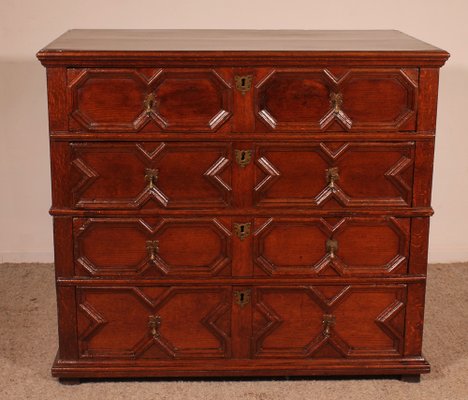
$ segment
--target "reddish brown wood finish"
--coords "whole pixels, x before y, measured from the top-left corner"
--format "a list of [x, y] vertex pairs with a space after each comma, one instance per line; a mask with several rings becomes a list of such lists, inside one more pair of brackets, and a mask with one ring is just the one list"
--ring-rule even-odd
[[[224, 287], [180, 287], [77, 287], [79, 357], [89, 359], [142, 359], [230, 358], [231, 352], [230, 316], [231, 308], [231, 291]], [[158, 317], [157, 326], [153, 327], [150, 322], [152, 317]]]
[[[215, 131], [232, 116], [232, 88], [223, 78], [220, 72], [213, 69], [68, 69], [68, 76], [70, 111], [70, 131], [113, 132], [137, 132], [145, 128], [151, 131]], [[147, 104], [146, 99], [151, 95], [153, 99], [151, 104]], [[227, 79], [232, 80], [230, 71]]]
[[[142, 277], [146, 276], [171, 277], [203, 277], [231, 275], [232, 265], [232, 257], [231, 218], [174, 218], [167, 217], [150, 220], [138, 218], [74, 218], [75, 272], [77, 276], [87, 275], [99, 277], [114, 276]], [[155, 243], [155, 247], [148, 247], [149, 242]]]
[[73, 206], [85, 209], [138, 209], [146, 207], [173, 208], [225, 208], [230, 206], [232, 201], [231, 176], [232, 153], [230, 143], [202, 143], [198, 144], [154, 142], [146, 143], [113, 143], [109, 145], [90, 143], [70, 143], [71, 160], [70, 165], [71, 189], [73, 196]]
[[[414, 130], [415, 125], [418, 73], [417, 69], [331, 69], [291, 69], [270, 70], [256, 86], [256, 99], [255, 108], [257, 117], [266, 127], [275, 131], [290, 131], [295, 132], [308, 131], [364, 131], [371, 130], [375, 131]], [[341, 113], [335, 113], [329, 97], [333, 94], [342, 94]]]
[[[401, 356], [403, 347], [405, 303], [406, 297], [405, 285], [366, 286], [350, 285], [324, 286], [320, 285], [305, 287], [256, 287], [254, 307], [254, 333], [252, 339], [253, 358], [321, 358], [328, 359]], [[326, 319], [327, 317], [332, 318], [329, 325]]]
[[[329, 375], [395, 374], [413, 378], [430, 370], [421, 354], [435, 126], [439, 69], [448, 57], [448, 53], [396, 31], [76, 31], [67, 33], [37, 54], [47, 68], [55, 253], [58, 310], [59, 352], [51, 373], [62, 379], [111, 377]], [[238, 90], [239, 77], [252, 77], [251, 89]]]
[[[340, 207], [411, 206], [411, 197], [413, 173], [414, 143], [371, 143], [322, 142], [318, 143], [309, 142], [292, 144], [278, 143], [264, 143], [256, 145], [256, 153], [255, 162], [257, 166], [254, 194], [254, 204], [260, 207]], [[326, 171], [331, 168], [336, 168], [338, 176], [331, 187]]]
[[[342, 276], [404, 274], [407, 270], [407, 256], [409, 248], [409, 235], [410, 223], [409, 219], [383, 218], [368, 218], [358, 217], [329, 219], [309, 218], [280, 218], [256, 219], [255, 227], [253, 256], [255, 264], [255, 275], [286, 276]], [[326, 247], [329, 240], [336, 242], [336, 249], [332, 252]]]

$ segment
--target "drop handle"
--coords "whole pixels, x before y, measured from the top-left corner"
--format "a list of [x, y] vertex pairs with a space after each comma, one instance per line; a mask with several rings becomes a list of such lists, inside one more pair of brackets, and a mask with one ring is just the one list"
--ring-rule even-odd
[[155, 240], [154, 241], [148, 240], [150, 241], [146, 241], [146, 247], [150, 260], [154, 262], [156, 260], [156, 256], [159, 252], [159, 241]]
[[157, 315], [150, 315], [149, 317], [148, 326], [150, 330], [150, 332], [153, 338], [156, 339], [160, 337], [160, 333], [159, 330], [162, 320], [161, 322], [161, 317]]
[[157, 169], [151, 169], [147, 168], [146, 170], [145, 168], [145, 180], [148, 184], [149, 189], [153, 189], [158, 178], [159, 172], [159, 170]]
[[144, 104], [145, 113], [148, 115], [152, 113], [157, 102], [156, 96], [154, 92], [150, 92], [145, 98], [144, 101], [143, 105]]
[[331, 92], [329, 96], [331, 106], [334, 114], [338, 114], [341, 112], [341, 108], [343, 103], [343, 97], [342, 93], [338, 92]]
[[329, 188], [334, 189], [335, 187], [335, 182], [340, 178], [339, 174], [339, 170], [338, 167], [332, 167], [325, 170], [326, 182], [327, 180], [328, 186]]
[[326, 244], [326, 250], [330, 258], [335, 258], [335, 255], [338, 249], [338, 244], [337, 240], [333, 239], [327, 239]]
[[334, 315], [330, 314], [324, 314], [323, 317], [322, 321], [323, 325], [323, 335], [328, 338], [330, 336], [330, 332], [333, 325], [335, 325], [336, 319], [336, 318]]

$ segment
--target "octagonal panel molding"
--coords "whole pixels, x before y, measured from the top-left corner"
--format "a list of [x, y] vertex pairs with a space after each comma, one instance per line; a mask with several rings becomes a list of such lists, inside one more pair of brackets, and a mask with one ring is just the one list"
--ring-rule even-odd
[[[175, 287], [85, 287], [77, 287], [78, 311], [78, 333], [79, 357], [88, 359], [116, 357], [126, 359], [168, 359], [191, 358], [216, 358], [229, 356], [231, 351], [230, 326], [230, 290], [224, 287], [216, 288], [179, 286]], [[157, 333], [153, 335], [147, 324], [151, 316], [158, 316], [160, 323]], [[184, 320], [178, 319], [174, 309], [187, 316]], [[191, 335], [180, 335], [185, 329], [191, 330]], [[128, 326], [127, 331], [115, 327]]]
[[228, 272], [232, 261], [231, 234], [224, 221], [214, 218], [160, 218], [152, 222], [138, 218], [75, 218], [74, 223], [75, 251], [75, 263], [78, 275], [84, 272], [92, 276], [136, 276], [157, 275], [162, 277], [187, 276], [215, 276]]
[[[254, 330], [252, 338], [252, 353], [255, 358], [346, 358], [376, 356], [398, 357], [402, 355], [406, 290], [405, 285], [315, 285], [313, 286], [278, 286], [258, 287], [255, 294], [254, 311]], [[369, 315], [363, 315], [355, 310], [363, 310]], [[296, 332], [292, 338], [291, 331]]]
[[269, 129], [279, 131], [357, 131], [368, 130], [383, 131], [414, 130], [416, 126], [417, 96], [417, 69], [371, 69], [357, 68], [336, 72], [329, 69], [290, 69], [272, 69], [255, 87], [255, 110], [257, 118]]
[[210, 207], [223, 208], [230, 207], [232, 200], [231, 175], [231, 145], [227, 143], [177, 143], [173, 142], [129, 143], [115, 143], [111, 146], [106, 146], [100, 143], [70, 143], [71, 157], [71, 169], [74, 175], [71, 182], [72, 206], [84, 209], [141, 209], [146, 207], [153, 208], [206, 208]]
[[68, 87], [70, 110], [70, 129], [94, 132], [138, 132], [151, 122], [155, 123], [154, 129], [165, 131], [189, 131], [212, 132], [217, 130], [232, 116], [232, 86], [213, 69], [157, 69], [149, 71], [144, 69], [86, 69], [70, 70]]
[[[379, 217], [347, 217], [332, 221], [322, 218], [271, 218], [256, 228], [254, 235], [254, 259], [256, 266], [256, 275], [284, 276], [312, 276], [316, 275], [339, 276], [370, 275], [382, 275], [406, 272], [408, 260], [410, 224], [409, 218]], [[295, 249], [285, 257], [282, 251], [283, 247]], [[335, 247], [330, 247], [330, 240]]]
[[[370, 207], [383, 206], [392, 207], [410, 206], [412, 201], [412, 172], [414, 165], [414, 142], [403, 142], [381, 143], [376, 142], [354, 143], [344, 143], [338, 142], [273, 144], [264, 142], [256, 145], [255, 154], [255, 185], [253, 189], [253, 198], [256, 205], [262, 207], [323, 207], [332, 200], [340, 207]], [[333, 183], [330, 174], [334, 170]]]

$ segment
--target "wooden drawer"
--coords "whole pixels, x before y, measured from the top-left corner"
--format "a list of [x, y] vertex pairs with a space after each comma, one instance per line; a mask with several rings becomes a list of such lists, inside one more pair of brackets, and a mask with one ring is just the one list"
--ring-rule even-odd
[[[244, 143], [238, 146], [228, 142], [149, 142], [127, 143], [118, 142], [106, 143], [83, 142], [62, 146], [61, 159], [57, 158], [53, 171], [54, 179], [60, 179], [61, 200], [69, 207], [81, 209], [136, 210], [151, 208], [166, 209], [229, 209], [233, 207], [284, 208], [292, 207], [330, 209], [377, 207], [408, 207], [412, 204], [414, 157], [414, 142], [354, 142]], [[244, 149], [248, 155], [253, 150], [252, 160], [246, 158], [246, 167], [236, 158]], [[69, 170], [63, 168], [62, 163], [69, 163]], [[237, 177], [234, 183], [234, 173]]]
[[[403, 350], [404, 324], [406, 308], [407, 288], [406, 284], [344, 285], [332, 285], [289, 286], [285, 285], [263, 286], [253, 286], [240, 291], [230, 286], [80, 286], [76, 288], [78, 349], [79, 357], [90, 361], [109, 358], [135, 360], [155, 359], [165, 361], [182, 359], [239, 358], [238, 349], [245, 348], [244, 359], [280, 358], [299, 359], [331, 359], [402, 356]], [[236, 349], [232, 348], [234, 327], [239, 327], [242, 318], [244, 325], [236, 338]], [[236, 293], [245, 293], [242, 303]]]
[[305, 143], [263, 143], [255, 145], [256, 178], [254, 192], [254, 204], [258, 207], [318, 207], [322, 208], [345, 207], [367, 207], [384, 206], [388, 207], [411, 206], [414, 159], [414, 142], [383, 143], [371, 142], [350, 142], [346, 143], [328, 142], [307, 142]]
[[256, 288], [253, 294], [253, 321], [252, 354], [253, 358], [347, 358], [400, 356], [403, 352], [407, 285], [401, 284], [396, 285], [322, 285], [296, 287], [274, 286]]
[[230, 276], [232, 268], [231, 218], [227, 217], [214, 218], [204, 217], [175, 218], [165, 217], [154, 219], [129, 218], [74, 218], [74, 248], [75, 274], [99, 277], [143, 277], [176, 278]]
[[232, 117], [232, 89], [229, 83], [230, 73], [224, 70], [204, 69], [166, 69], [152, 68], [130, 69], [78, 69], [70, 68], [67, 73], [69, 112], [69, 130], [102, 133], [122, 132], [133, 133], [142, 131], [157, 132], [161, 131], [168, 132], [181, 131], [216, 132]]
[[157, 287], [80, 287], [76, 289], [78, 308], [77, 320], [78, 328], [78, 346], [80, 358], [109, 358], [132, 359], [140, 358], [173, 359], [200, 358], [229, 358], [231, 351], [230, 335], [231, 325], [231, 289], [226, 287], [178, 287], [161, 286]]
[[[410, 218], [380, 217], [304, 218], [279, 217], [254, 219], [252, 232], [247, 231], [243, 239], [237, 236], [233, 222], [250, 220], [240, 217], [165, 217], [157, 218], [73, 218], [75, 276], [138, 278], [207, 278], [240, 276], [245, 277], [286, 277], [375, 276], [384, 277], [407, 273], [410, 235]], [[245, 258], [245, 252], [252, 245], [253, 251], [251, 258]]]
[[290, 277], [299, 276], [381, 276], [407, 273], [410, 235], [410, 218], [377, 217], [313, 218], [297, 218], [273, 217], [273, 218], [255, 218], [253, 244], [254, 276]]
[[143, 143], [70, 143], [71, 182], [72, 202], [74, 207], [85, 209], [131, 209], [152, 208], [203, 208], [207, 207], [222, 208], [229, 207], [231, 203], [231, 143], [163, 143], [159, 142]]
[[260, 77], [255, 90], [255, 111], [257, 119], [260, 123], [256, 130], [272, 130], [278, 132], [364, 131], [411, 131], [416, 129], [418, 78], [418, 69], [394, 69], [390, 68], [368, 69], [364, 68], [356, 69], [334, 68], [330, 69], [279, 69], [269, 70]]
[[[250, 96], [242, 96], [238, 98], [239, 119], [253, 120], [254, 113], [258, 124], [248, 127], [243, 125], [243, 130], [288, 132], [397, 131], [416, 131], [417, 98], [419, 73], [417, 69], [396, 69], [388, 68], [370, 69], [362, 68], [348, 69], [339, 67], [332, 69], [309, 69], [297, 68], [266, 70], [257, 68], [252, 76], [253, 109], [250, 105]], [[232, 132], [234, 89], [242, 76], [233, 76], [232, 68], [210, 69], [139, 68], [133, 69], [79, 69], [71, 68], [67, 71], [69, 119], [69, 129], [74, 132], [115, 133], [173, 132], [186, 133]]]

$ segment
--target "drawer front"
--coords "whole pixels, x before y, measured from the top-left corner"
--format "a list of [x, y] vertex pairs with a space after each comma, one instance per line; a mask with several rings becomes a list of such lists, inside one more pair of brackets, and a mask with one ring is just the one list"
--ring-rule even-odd
[[96, 277], [143, 277], [176, 278], [199, 277], [230, 276], [232, 269], [232, 259], [231, 220], [225, 217], [215, 218], [198, 217], [180, 218], [163, 217], [150, 219], [132, 218], [74, 218], [74, 246], [75, 274]]
[[410, 234], [410, 218], [378, 217], [311, 218], [292, 218], [277, 217], [273, 218], [256, 218], [253, 242], [254, 275], [261, 276], [283, 277], [290, 276], [383, 276], [395, 274], [403, 274], [407, 272]]
[[252, 358], [337, 358], [382, 357], [401, 356], [403, 352], [404, 325], [406, 297], [406, 285], [347, 285], [325, 286], [317, 285], [305, 287], [258, 287], [253, 294], [253, 323]]
[[109, 358], [124, 359], [163, 359], [212, 358], [228, 358], [231, 352], [231, 289], [224, 287], [177, 287], [162, 286], [158, 287], [80, 287], [76, 289], [78, 306], [77, 317], [79, 357], [91, 359]]
[[160, 69], [154, 68], [136, 69], [68, 69], [69, 117], [69, 126], [71, 131], [80, 131], [102, 133], [122, 132], [133, 133], [144, 131], [167, 132], [184, 131], [216, 132], [232, 117], [232, 88], [224, 76], [224, 71], [217, 71], [213, 69]]
[[316, 207], [327, 208], [340, 207], [411, 206], [414, 160], [414, 142], [386, 143], [374, 143], [370, 142], [358, 143], [337, 143], [333, 142], [319, 143], [309, 142], [292, 144], [273, 144], [264, 143], [256, 145], [256, 172], [254, 194], [254, 204], [259, 207]]
[[294, 132], [309, 131], [313, 132], [330, 131], [411, 131], [416, 129], [417, 96], [418, 84], [418, 69], [352, 69], [338, 68], [333, 70], [327, 69], [279, 69], [271, 70], [256, 84], [255, 97], [255, 110], [257, 119], [260, 123], [257, 130], [271, 130], [279, 132]]
[[89, 209], [194, 208], [214, 207], [223, 208], [231, 206], [231, 145], [227, 143], [153, 143], [71, 143], [71, 158], [73, 203], [76, 208]]

